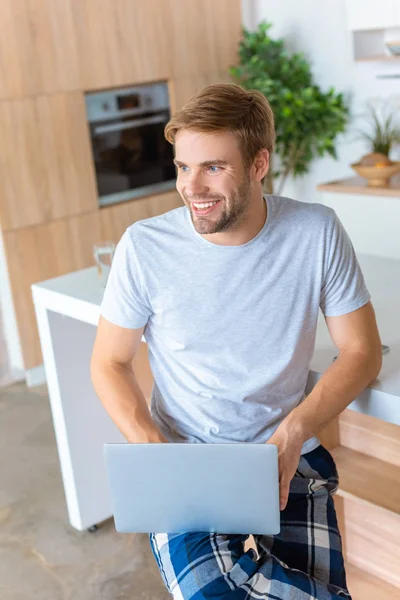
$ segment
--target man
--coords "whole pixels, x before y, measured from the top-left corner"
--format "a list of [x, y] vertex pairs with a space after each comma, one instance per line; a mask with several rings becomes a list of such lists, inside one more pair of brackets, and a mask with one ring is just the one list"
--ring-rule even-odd
[[[303, 599], [350, 598], [346, 585], [341, 543], [332, 496], [338, 485], [338, 474], [332, 457], [315, 436], [353, 400], [379, 373], [381, 366], [380, 340], [370, 296], [350, 241], [335, 212], [326, 206], [263, 194], [261, 185], [268, 171], [275, 135], [272, 111], [263, 94], [231, 84], [217, 84], [205, 88], [176, 113], [166, 127], [165, 136], [175, 147], [177, 187], [185, 206], [130, 225], [118, 244], [105, 294], [92, 361], [92, 379], [97, 392], [107, 411], [129, 442], [272, 443], [278, 446], [280, 482], [281, 532], [278, 536], [255, 536], [259, 555], [251, 548], [244, 552], [246, 536], [202, 533], [171, 534], [151, 533], [150, 544], [166, 587], [175, 599], [219, 598], [237, 600], [246, 598]], [[340, 354], [306, 399], [304, 392], [313, 351], [319, 308]], [[144, 331], [154, 380], [150, 412], [130, 367]], [[252, 509], [243, 481], [243, 501]]]

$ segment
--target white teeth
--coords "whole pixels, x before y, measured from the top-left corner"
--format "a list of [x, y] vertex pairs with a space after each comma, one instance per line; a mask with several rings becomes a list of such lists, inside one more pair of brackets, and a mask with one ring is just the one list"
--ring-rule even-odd
[[194, 203], [194, 207], [202, 209], [210, 207], [216, 204], [218, 201], [215, 202], [203, 204], [198, 204]]

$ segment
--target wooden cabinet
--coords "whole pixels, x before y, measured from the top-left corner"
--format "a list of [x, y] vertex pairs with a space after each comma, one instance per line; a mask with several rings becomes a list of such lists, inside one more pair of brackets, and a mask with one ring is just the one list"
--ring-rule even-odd
[[204, 87], [213, 83], [230, 81], [228, 72], [223, 72], [219, 73], [214, 71], [206, 74], [193, 74], [185, 77], [173, 79], [170, 84], [170, 98], [173, 112], [181, 107], [194, 95]]
[[0, 103], [0, 138], [3, 149], [0, 164], [0, 169], [2, 193], [0, 195], [0, 222], [3, 230], [10, 230], [48, 222], [52, 220], [83, 213], [97, 209], [97, 193], [83, 95], [80, 91], [67, 93], [32, 97]]
[[82, 88], [90, 90], [150, 81], [180, 78], [194, 74], [204, 74], [217, 71], [226, 71], [236, 60], [238, 42], [241, 32], [240, 4], [229, 0], [157, 0], [138, 2], [127, 0], [115, 2], [92, 0], [70, 0], [73, 5], [77, 51], [80, 61], [80, 77]]
[[56, 2], [52, 0], [1, 0], [0, 5], [0, 99], [20, 99], [28, 96], [80, 89], [80, 62], [75, 41], [75, 17], [71, 0]]
[[109, 0], [0, 0], [0, 99], [20, 99], [29, 96], [79, 90], [94, 90], [199, 74], [226, 71], [236, 60], [238, 40], [241, 34], [241, 18], [240, 3], [232, 0], [121, 0], [117, 2]]
[[173, 191], [166, 193], [116, 205], [101, 209], [100, 213], [101, 231], [103, 239], [118, 242], [127, 227], [137, 221], [158, 215], [183, 205], [183, 203], [177, 191]]
[[105, 0], [69, 0], [73, 7], [77, 52], [80, 59], [80, 76], [82, 89], [91, 90], [127, 85], [168, 78], [172, 65], [172, 57], [169, 37], [173, 34], [170, 31], [171, 21], [168, 9], [168, 2], [160, 2], [156, 0], [146, 0], [142, 2], [123, 0], [116, 2]]
[[42, 359], [30, 286], [36, 282], [41, 281], [93, 265], [93, 244], [102, 239], [99, 212], [95, 211], [81, 216], [58, 220], [43, 225], [6, 232], [4, 236], [5, 253], [8, 267], [15, 310], [21, 342], [25, 368], [28, 369], [42, 363]]
[[34, 38], [32, 29], [30, 25], [27, 4], [18, 0], [1, 0], [0, 5], [0, 100], [10, 98], [20, 98], [39, 93], [40, 87], [39, 64], [33, 51]]
[[378, 29], [400, 27], [400, 13], [399, 0], [379, 0], [378, 2], [374, 0], [346, 0], [346, 5], [348, 21], [348, 27], [352, 30]]

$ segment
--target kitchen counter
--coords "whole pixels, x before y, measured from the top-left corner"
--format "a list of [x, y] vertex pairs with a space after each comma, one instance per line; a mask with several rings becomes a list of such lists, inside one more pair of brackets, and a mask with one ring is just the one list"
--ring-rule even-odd
[[[58, 449], [70, 523], [78, 530], [86, 529], [110, 517], [112, 513], [106, 482], [103, 455], [103, 443], [108, 442], [125, 442], [124, 438], [109, 417], [95, 393], [90, 378], [89, 364], [99, 318], [103, 289], [100, 285], [96, 266], [32, 285], [32, 290], [44, 361], [54, 427]], [[360, 254], [359, 259], [376, 312], [382, 343], [390, 346], [390, 351], [383, 359], [383, 366], [379, 376], [348, 408], [400, 425], [400, 260]], [[314, 355], [310, 366], [307, 393], [331, 363], [337, 351], [328, 333], [323, 316], [320, 311]]]
[[323, 184], [317, 186], [319, 202], [334, 209], [344, 226], [350, 238], [357, 253], [375, 255], [400, 260], [400, 238], [399, 234], [400, 214], [400, 175], [396, 175], [391, 180], [390, 186], [386, 188], [379, 187], [375, 188], [366, 186], [366, 180], [359, 177], [354, 177]]
[[[385, 421], [400, 425], [400, 260], [390, 259], [372, 255], [358, 254], [358, 258], [366, 283], [371, 295], [382, 343], [389, 346], [390, 352], [383, 356], [383, 363], [381, 371], [377, 379], [355, 400], [350, 404], [348, 408], [379, 418]], [[320, 310], [319, 315], [314, 355], [311, 363], [307, 391], [309, 391], [327, 368], [338, 352], [330, 337], [323, 315]]]

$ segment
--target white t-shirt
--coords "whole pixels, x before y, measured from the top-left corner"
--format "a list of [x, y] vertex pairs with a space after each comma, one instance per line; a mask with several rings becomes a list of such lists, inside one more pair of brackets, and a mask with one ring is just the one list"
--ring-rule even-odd
[[[321, 204], [302, 202], [283, 197], [270, 195], [263, 197], [267, 203], [267, 218], [261, 231], [251, 241], [239, 246], [225, 246], [212, 243], [196, 232], [188, 209], [184, 205], [161, 215], [136, 222], [127, 228], [117, 246], [101, 308], [102, 317], [124, 328], [139, 328], [146, 325], [144, 332], [154, 381], [151, 400], [151, 413], [155, 423], [169, 441], [211, 443], [247, 442], [262, 443], [268, 440], [280, 423], [303, 399], [314, 346], [319, 308], [326, 316], [338, 316], [355, 310], [368, 302], [370, 297], [350, 240], [334, 210]], [[303, 444], [302, 454], [313, 450], [321, 442], [315, 436]]]

